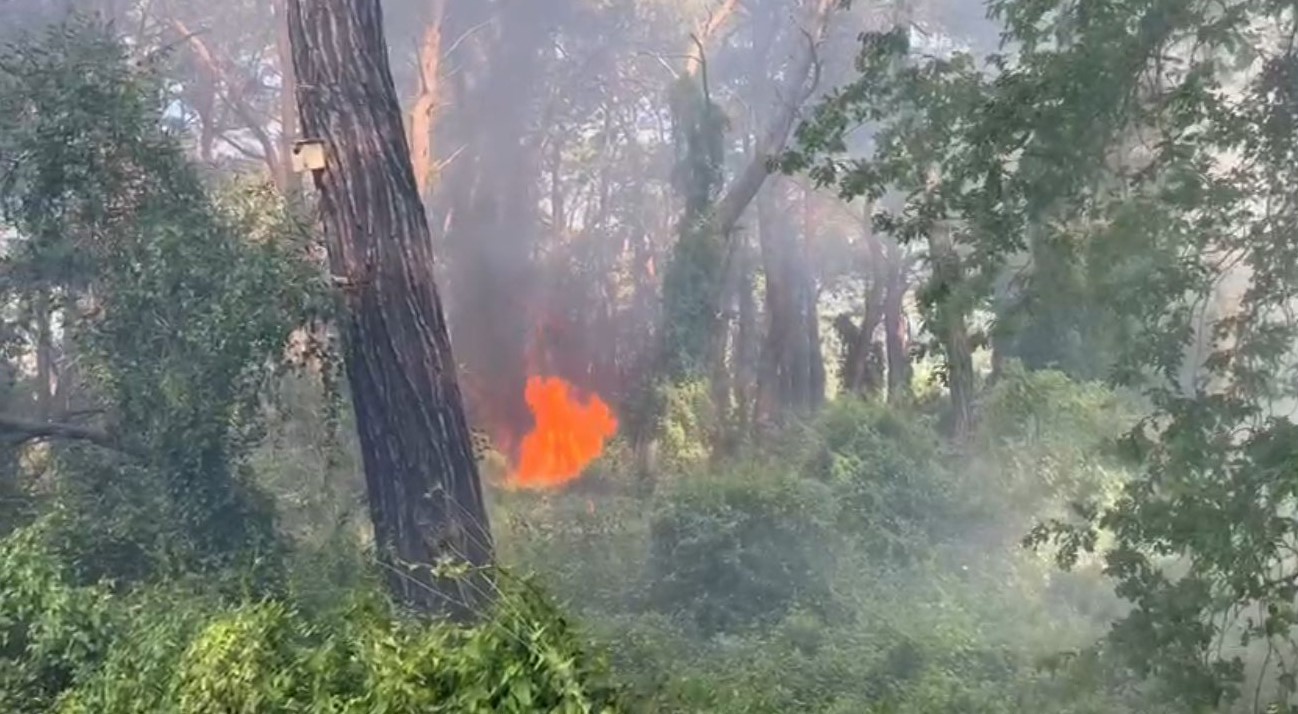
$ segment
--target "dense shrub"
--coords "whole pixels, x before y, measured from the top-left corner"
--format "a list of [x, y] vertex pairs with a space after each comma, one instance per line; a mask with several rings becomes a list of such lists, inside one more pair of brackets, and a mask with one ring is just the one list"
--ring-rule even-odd
[[530, 584], [503, 576], [498, 606], [474, 627], [409, 621], [368, 590], [357, 591], [344, 601], [351, 604], [326, 611], [308, 611], [283, 598], [231, 598], [199, 581], [167, 584], [113, 594], [102, 587], [75, 585], [42, 543], [41, 529], [29, 527], [0, 542], [0, 708], [7, 712], [51, 712], [107, 714], [152, 711], [188, 714], [303, 712], [379, 713], [434, 712], [612, 712], [625, 707], [617, 688], [608, 683], [599, 662], [587, 655], [575, 630]]
[[[1100, 386], [1010, 369], [1000, 383], [982, 394], [977, 431], [960, 447], [940, 439], [930, 414], [853, 399], [837, 400], [813, 421], [795, 425], [735, 458], [674, 462], [648, 507], [629, 481], [619, 481], [620, 459], [611, 459], [590, 475], [607, 486], [542, 494], [509, 494], [497, 501], [502, 555], [536, 572], [588, 621], [597, 640], [607, 643], [620, 677], [661, 712], [778, 712], [927, 714], [931, 712], [1157, 712], [1150, 695], [1112, 665], [1081, 655], [1044, 669], [1044, 659], [1063, 650], [1083, 650], [1101, 635], [1119, 605], [1098, 572], [1059, 575], [1049, 561], [1018, 544], [1037, 510], [1063, 503], [1079, 489], [1102, 488], [1122, 477], [1101, 452], [1103, 440], [1121, 426], [1121, 401]], [[701, 433], [680, 429], [676, 453], [704, 453]]]
[[1134, 423], [1135, 403], [1098, 383], [1078, 383], [1059, 371], [1026, 371], [1018, 364], [1010, 361], [999, 381], [982, 395], [978, 430], [972, 439], [983, 463], [978, 475], [997, 500], [986, 508], [1023, 517], [1043, 518], [1058, 514], [1070, 501], [1114, 495], [1125, 477], [1111, 446]]
[[69, 584], [65, 566], [50, 550], [43, 546], [41, 537], [48, 528], [48, 522], [40, 523], [15, 532], [0, 542], [0, 710], [17, 714], [48, 711], [61, 693], [74, 684], [82, 673], [105, 654], [111, 642], [111, 630], [106, 605], [110, 596], [104, 589], [97, 587], [78, 588]]
[[953, 526], [968, 519], [969, 514], [961, 512], [962, 493], [973, 485], [961, 482], [961, 474], [948, 471], [937, 435], [923, 418], [898, 413], [880, 405], [847, 398], [830, 406], [817, 425], [818, 448], [803, 469], [807, 476], [827, 483], [834, 493], [839, 531], [855, 535], [862, 547], [875, 556], [890, 559], [915, 557], [919, 550], [953, 533]]
[[833, 498], [822, 484], [755, 464], [738, 466], [724, 475], [686, 478], [664, 495], [652, 519], [649, 564], [652, 602], [657, 609], [689, 617], [704, 636], [778, 618], [796, 603], [823, 609], [829, 600], [824, 575], [834, 554]]

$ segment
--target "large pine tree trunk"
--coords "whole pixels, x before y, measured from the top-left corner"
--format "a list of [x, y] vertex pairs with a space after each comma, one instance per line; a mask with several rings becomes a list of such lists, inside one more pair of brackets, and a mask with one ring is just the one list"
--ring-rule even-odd
[[[326, 141], [328, 166], [315, 175], [331, 271], [345, 285], [348, 312], [344, 333], [346, 366], [361, 445], [375, 539], [392, 590], [400, 600], [424, 612], [465, 616], [475, 608], [485, 592], [482, 569], [492, 560], [492, 548], [478, 473], [471, 448], [445, 322], [433, 275], [431, 240], [413, 171], [387, 57], [379, 0], [288, 0], [288, 17], [303, 137]], [[429, 566], [446, 561], [468, 563], [478, 573], [468, 578], [438, 578]]]

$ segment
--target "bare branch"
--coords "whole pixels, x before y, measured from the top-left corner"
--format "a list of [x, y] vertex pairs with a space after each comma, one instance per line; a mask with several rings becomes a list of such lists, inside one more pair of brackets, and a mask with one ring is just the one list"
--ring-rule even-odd
[[443, 54], [448, 55], [455, 52], [459, 47], [462, 44], [478, 32], [491, 24], [496, 18], [493, 17], [469, 28], [465, 31], [446, 48]]
[[708, 17], [690, 36], [696, 46], [697, 54], [692, 53], [688, 54], [685, 66], [685, 75], [694, 77], [702, 68], [705, 43], [712, 43], [716, 38], [718, 32], [735, 12], [739, 5], [739, 0], [726, 0], [714, 11], [710, 13]]
[[217, 90], [225, 101], [226, 106], [237, 116], [261, 147], [264, 154], [259, 158], [267, 164], [272, 176], [279, 178], [281, 174], [280, 167], [281, 159], [271, 138], [247, 101], [240, 83], [230, 77], [225, 64], [216, 55], [205, 41], [199, 36], [200, 32], [192, 32], [181, 19], [173, 17], [170, 21], [171, 26], [189, 43]]

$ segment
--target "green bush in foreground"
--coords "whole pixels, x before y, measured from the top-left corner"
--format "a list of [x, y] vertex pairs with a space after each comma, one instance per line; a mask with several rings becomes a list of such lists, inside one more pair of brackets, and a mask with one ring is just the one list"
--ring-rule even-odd
[[569, 623], [531, 586], [502, 574], [498, 606], [475, 626], [416, 622], [393, 611], [377, 591], [361, 589], [344, 599], [347, 604], [329, 612], [309, 612], [286, 598], [221, 598], [209, 586], [178, 582], [116, 595], [105, 588], [72, 585], [56, 556], [42, 546], [39, 524], [0, 541], [0, 710], [13, 713], [122, 714], [144, 711], [183, 714], [317, 712], [370, 714], [420, 712], [518, 712], [593, 713], [623, 710], [618, 690], [605, 681], [600, 664], [585, 655]]

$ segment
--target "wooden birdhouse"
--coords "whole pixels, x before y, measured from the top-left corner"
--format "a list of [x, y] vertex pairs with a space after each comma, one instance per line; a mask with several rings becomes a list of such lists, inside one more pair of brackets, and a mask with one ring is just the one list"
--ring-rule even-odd
[[325, 141], [317, 139], [295, 140], [292, 151], [292, 162], [294, 171], [300, 173], [307, 171], [319, 171], [324, 169], [326, 165]]

